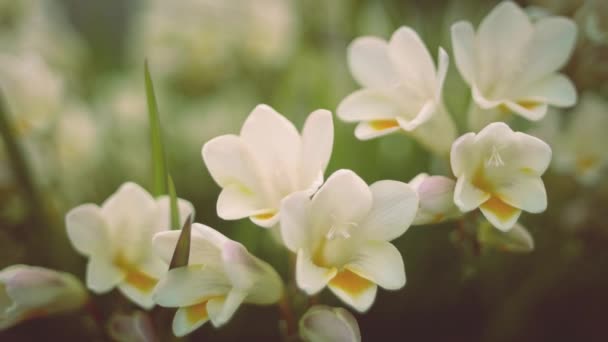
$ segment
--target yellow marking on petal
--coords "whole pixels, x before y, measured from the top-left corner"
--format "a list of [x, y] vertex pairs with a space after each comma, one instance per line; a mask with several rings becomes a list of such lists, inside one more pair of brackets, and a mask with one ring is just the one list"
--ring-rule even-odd
[[380, 131], [392, 128], [399, 127], [399, 122], [398, 124], [397, 120], [391, 119], [387, 119], [389, 120], [374, 120], [369, 122], [370, 127], [376, 131]]
[[517, 104], [522, 107], [528, 110], [532, 110], [540, 105], [540, 103], [535, 101], [529, 100], [524, 100], [520, 101], [517, 101]]
[[374, 283], [367, 279], [362, 277], [351, 271], [347, 269], [344, 269], [336, 274], [336, 276], [329, 282], [332, 286], [336, 287], [353, 296], [359, 296], [370, 288], [373, 287]]
[[126, 261], [125, 258], [120, 255], [115, 258], [114, 264], [120, 269], [124, 271], [126, 275], [125, 278], [125, 282], [135, 288], [142, 292], [147, 293], [151, 292], [159, 280], [145, 273], [140, 271], [135, 267]]
[[585, 172], [591, 169], [598, 163], [598, 159], [594, 157], [578, 157], [576, 161], [576, 169], [580, 172]]
[[510, 219], [520, 211], [520, 209], [514, 207], [504, 202], [497, 197], [493, 196], [481, 205], [482, 208], [491, 212], [499, 219], [502, 221], [507, 221]]
[[273, 218], [277, 213], [277, 211], [271, 211], [269, 212], [256, 215], [252, 216], [255, 218], [259, 220], [267, 220]]
[[472, 180], [472, 184], [478, 189], [487, 193], [492, 193], [493, 187], [493, 185], [486, 179], [484, 169], [483, 167], [479, 167], [475, 173]]
[[186, 318], [191, 325], [193, 325], [202, 320], [207, 320], [208, 318], [207, 305], [207, 301], [190, 306], [186, 307], [184, 310], [186, 314]]
[[521, 172], [527, 175], [536, 175], [536, 174], [535, 170], [529, 167], [524, 167], [520, 169]]

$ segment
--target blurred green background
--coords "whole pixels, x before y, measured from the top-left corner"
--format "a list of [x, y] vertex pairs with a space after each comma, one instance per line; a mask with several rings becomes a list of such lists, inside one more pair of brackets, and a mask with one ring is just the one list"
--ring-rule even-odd
[[[334, 111], [343, 98], [357, 88], [347, 68], [346, 47], [356, 36], [375, 35], [387, 38], [402, 24], [415, 28], [435, 57], [439, 45], [451, 53], [449, 25], [464, 18], [477, 25], [497, 1], [298, 0], [204, 0], [164, 1], [0, 0], [0, 69], [2, 85], [35, 179], [35, 193], [24, 187], [4, 149], [0, 154], [0, 267], [24, 262], [84, 274], [84, 260], [71, 248], [64, 233], [63, 216], [70, 208], [85, 202], [100, 203], [126, 181], [134, 181], [150, 189], [151, 167], [142, 62], [148, 58], [157, 93], [170, 168], [179, 196], [189, 200], [196, 206], [196, 219], [245, 244], [252, 253], [269, 262], [287, 277], [287, 255], [266, 231], [245, 220], [225, 222], [216, 216], [215, 203], [219, 190], [210, 177], [199, 154], [203, 144], [214, 136], [238, 132], [245, 117], [259, 103], [269, 104], [300, 127], [308, 114], [319, 107]], [[408, 284], [398, 292], [380, 291], [374, 305], [366, 315], [356, 315], [364, 340], [455, 341], [608, 341], [606, 310], [608, 306], [608, 183], [603, 175], [593, 186], [581, 184], [574, 176], [550, 170], [544, 178], [549, 197], [549, 209], [541, 215], [524, 215], [521, 220], [534, 236], [536, 249], [524, 255], [484, 249], [478, 254], [469, 241], [457, 239], [454, 224], [414, 227], [395, 242], [404, 257]], [[354, 126], [335, 119], [335, 143], [327, 174], [342, 168], [352, 169], [369, 183], [382, 179], [408, 181], [420, 172], [451, 175], [448, 165], [402, 134], [363, 142], [353, 137]], [[0, 341], [66, 340], [71, 341], [95, 341], [109, 338], [84, 312], [30, 321], [0, 333]], [[279, 340], [276, 308], [244, 306], [227, 326], [217, 329], [208, 324], [190, 336], [191, 340]], [[608, 40], [596, 42], [580, 30], [578, 47], [566, 70], [580, 92], [608, 96]], [[444, 93], [448, 108], [464, 134], [469, 94], [452, 61]], [[584, 24], [586, 11], [603, 1], [544, 0], [519, 2], [523, 6], [540, 6], [551, 13], [569, 16]], [[116, 292], [97, 298], [101, 317], [136, 309]], [[598, 6], [599, 27], [608, 32], [608, 9]], [[324, 303], [341, 305], [332, 295], [322, 294]], [[570, 111], [549, 114], [572, 120]], [[517, 129], [533, 129], [529, 123], [515, 122]]]

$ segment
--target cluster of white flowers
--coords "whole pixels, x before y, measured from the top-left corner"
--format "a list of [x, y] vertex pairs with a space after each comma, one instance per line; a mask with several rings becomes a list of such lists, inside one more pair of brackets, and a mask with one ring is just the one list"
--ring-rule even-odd
[[[328, 287], [342, 302], [359, 312], [366, 312], [374, 303], [378, 286], [387, 290], [400, 290], [406, 283], [404, 260], [398, 248], [390, 242], [402, 236], [411, 226], [474, 218], [479, 226], [493, 226], [491, 234], [483, 233], [480, 242], [504, 238], [503, 250], [526, 251], [533, 247], [532, 237], [518, 221], [523, 211], [541, 214], [547, 207], [547, 196], [542, 177], [551, 162], [552, 151], [548, 144], [537, 137], [513, 130], [507, 123], [512, 113], [531, 121], [542, 120], [549, 108], [574, 106], [578, 98], [572, 82], [560, 72], [575, 46], [576, 26], [571, 20], [559, 17], [544, 17], [534, 21], [514, 2], [500, 2], [481, 23], [476, 33], [470, 22], [456, 22], [450, 31], [457, 69], [471, 91], [469, 132], [458, 137], [457, 128], [443, 100], [443, 86], [449, 66], [448, 52], [439, 47], [437, 65], [419, 35], [409, 27], [400, 27], [388, 41], [378, 37], [358, 37], [348, 48], [348, 64], [354, 78], [363, 87], [341, 100], [336, 115], [345, 122], [357, 122], [354, 135], [364, 141], [401, 130], [440, 157], [448, 157], [453, 175], [430, 175], [422, 172], [408, 183], [384, 179], [369, 185], [352, 170], [339, 169], [324, 179], [334, 144], [334, 125], [331, 111], [320, 109], [310, 113], [300, 133], [291, 122], [268, 105], [257, 105], [245, 120], [239, 135], [229, 134], [213, 138], [202, 146], [202, 159], [221, 192], [217, 200], [217, 215], [224, 220], [250, 219], [255, 225], [274, 230], [295, 260], [293, 279], [298, 288], [311, 297]], [[169, 197], [154, 198], [135, 183], [126, 183], [100, 206], [88, 203], [75, 208], [66, 215], [67, 233], [76, 251], [87, 257], [86, 286], [96, 293], [104, 293], [116, 288], [143, 309], [159, 306], [178, 308], [173, 321], [173, 334], [182, 337], [209, 321], [216, 327], [226, 324], [242, 304], [270, 305], [289, 299], [282, 279], [272, 266], [249, 253], [243, 245], [202, 224], [193, 222], [188, 265], [168, 269], [181, 232], [171, 229]], [[583, 145], [586, 129], [606, 127], [597, 107], [608, 108], [602, 101], [586, 96], [579, 117], [592, 116], [585, 124], [574, 122], [566, 133], [572, 141], [564, 150], [564, 167], [592, 180], [608, 161], [605, 149]], [[362, 339], [355, 319], [344, 309], [313, 307], [300, 320], [300, 337], [313, 341], [341, 340], [356, 341]], [[191, 203], [180, 199], [178, 205], [182, 225], [193, 210]], [[478, 209], [487, 221], [477, 222], [477, 216], [467, 214]]]

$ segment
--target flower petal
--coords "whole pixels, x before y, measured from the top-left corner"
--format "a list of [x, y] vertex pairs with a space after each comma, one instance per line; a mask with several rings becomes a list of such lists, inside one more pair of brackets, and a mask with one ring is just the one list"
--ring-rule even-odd
[[[190, 265], [204, 264], [217, 266], [222, 264], [221, 257], [221, 246], [227, 238], [212, 228], [198, 223], [193, 223], [191, 229], [191, 240], [189, 260]], [[181, 232], [176, 230], [157, 233], [153, 239], [153, 247], [157, 254], [168, 264], [170, 263]]]
[[480, 206], [480, 209], [486, 218], [498, 229], [502, 231], [509, 231], [517, 221], [521, 213], [521, 209], [516, 208], [504, 202], [500, 199], [496, 197], [492, 197]]
[[358, 139], [363, 140], [367, 140], [386, 135], [399, 131], [401, 129], [397, 120], [378, 120], [376, 121], [366, 122], [362, 122], [358, 124], [355, 130], [355, 135]]
[[333, 223], [339, 224], [348, 223], [357, 223], [367, 216], [372, 206], [373, 200], [372, 193], [366, 183], [357, 175], [353, 171], [342, 169], [333, 173], [319, 190], [313, 198], [311, 206], [313, 227], [324, 227], [324, 230], [314, 231], [313, 239], [325, 236]]
[[219, 194], [216, 207], [218, 216], [225, 220], [236, 220], [251, 216], [260, 211], [263, 206], [260, 200], [259, 194], [253, 192], [249, 189], [237, 183], [233, 183], [225, 186]]
[[342, 308], [333, 308], [321, 305], [312, 306], [302, 317], [299, 326], [299, 334], [304, 341], [327, 342], [333, 341], [354, 342], [361, 342], [361, 337], [360, 330], [357, 322], [351, 313]]
[[360, 246], [352, 260], [346, 266], [346, 268], [358, 275], [371, 281], [388, 290], [396, 290], [405, 286], [406, 281], [404, 265], [402, 257], [400, 253], [395, 246], [388, 242], [384, 241], [369, 241]]
[[173, 334], [177, 337], [182, 337], [197, 329], [209, 320], [206, 305], [207, 307], [207, 301], [196, 305], [185, 307], [180, 307], [175, 314], [172, 325]]
[[377, 290], [377, 285], [371, 281], [364, 278], [346, 269], [341, 271], [332, 278], [328, 285], [331, 291], [341, 300], [355, 309], [360, 312], [364, 312], [368, 310], [374, 302]]
[[128, 283], [122, 283], [118, 285], [120, 292], [133, 302], [145, 309], [151, 309], [155, 304], [153, 297], [153, 291], [144, 291]]
[[354, 40], [350, 45], [348, 49], [348, 62], [351, 73], [357, 82], [364, 87], [374, 88], [394, 85], [399, 82], [388, 55], [388, 45], [386, 41], [376, 37], [361, 37]]
[[539, 138], [520, 132], [515, 132], [514, 136], [517, 146], [517, 156], [518, 166], [523, 173], [535, 175], [539, 177], [546, 171], [549, 166], [552, 156], [552, 151], [550, 146]]
[[426, 47], [423, 42], [415, 31], [409, 27], [404, 27], [399, 28], [392, 36], [389, 42], [388, 53], [393, 64], [401, 76], [400, 80], [405, 83], [414, 84], [422, 93], [429, 94], [434, 94], [436, 87], [436, 74], [432, 59]]
[[160, 280], [154, 292], [154, 301], [161, 306], [168, 307], [179, 307], [195, 305], [205, 299], [222, 296], [226, 295], [231, 289], [231, 285], [221, 270], [209, 266], [199, 265], [192, 265], [169, 270], [166, 276]]
[[96, 293], [104, 293], [110, 291], [124, 279], [125, 273], [114, 265], [112, 262], [107, 259], [102, 257], [98, 258], [92, 257], [87, 264], [86, 277], [86, 284], [89, 289]]
[[527, 102], [532, 103], [536, 102], [541, 103], [546, 103], [558, 107], [566, 107], [573, 106], [577, 100], [577, 94], [576, 89], [571, 81], [565, 76], [561, 74], [553, 74], [535, 82], [531, 83], [523, 88], [520, 93], [523, 102]]
[[225, 324], [230, 320], [247, 296], [247, 293], [243, 291], [233, 289], [228, 293], [226, 297], [215, 298], [210, 300], [207, 305], [208, 314], [214, 326], [219, 327]]
[[452, 145], [450, 155], [450, 161], [453, 174], [457, 177], [470, 172], [477, 164], [478, 158], [475, 152], [475, 133], [469, 132], [456, 139]]
[[300, 164], [302, 179], [302, 185], [308, 187], [314, 184], [320, 173], [322, 177], [329, 162], [332, 152], [334, 136], [334, 130], [332, 116], [331, 112], [322, 109], [314, 111], [310, 114], [305, 123], [302, 132], [302, 158]]
[[469, 22], [461, 21], [452, 25], [451, 30], [451, 36], [453, 49], [455, 58], [455, 62], [460, 73], [465, 82], [470, 85], [474, 83], [477, 63], [475, 55], [475, 34], [473, 26]]
[[363, 89], [354, 92], [341, 101], [337, 109], [337, 116], [344, 121], [349, 122], [367, 121], [393, 119], [400, 115], [402, 110], [395, 96], [394, 92], [386, 89]]
[[532, 105], [525, 105], [520, 102], [506, 101], [504, 104], [507, 108], [513, 112], [518, 114], [527, 119], [533, 121], [537, 121], [543, 118], [546, 114], [548, 109], [548, 105], [543, 103], [535, 103]]
[[309, 231], [311, 227], [309, 216], [311, 213], [311, 203], [310, 196], [305, 192], [296, 192], [283, 199], [281, 207], [281, 218], [280, 223], [281, 235], [285, 246], [293, 252], [297, 252], [301, 248], [312, 248], [311, 235]]
[[539, 213], [545, 211], [547, 207], [547, 194], [542, 179], [536, 176], [526, 176], [514, 177], [512, 181], [496, 190], [497, 195], [501, 200], [509, 205], [531, 213]]
[[105, 221], [101, 213], [101, 209], [97, 205], [91, 204], [84, 204], [69, 211], [66, 216], [66, 226], [67, 234], [74, 248], [80, 253], [88, 256], [100, 254], [107, 255], [110, 244], [110, 239], [108, 229]]
[[[170, 200], [168, 196], [161, 196], [156, 199], [158, 207], [160, 212], [160, 216], [159, 221], [164, 224], [158, 226], [163, 230], [167, 230], [170, 226], [171, 218]], [[180, 227], [174, 227], [174, 229], [181, 228], [184, 224], [189, 215], [194, 215], [194, 208], [192, 204], [188, 201], [178, 198], [177, 204], [178, 206], [178, 212], [180, 220]]]
[[336, 274], [337, 270], [334, 268], [329, 269], [315, 265], [312, 260], [311, 255], [301, 248], [297, 253], [296, 270], [296, 280], [298, 287], [308, 294], [313, 295], [321, 291]]
[[472, 185], [471, 181], [464, 176], [457, 178], [456, 186], [454, 192], [454, 202], [462, 212], [468, 212], [478, 208], [481, 204], [485, 202], [490, 198], [490, 194], [484, 192]]
[[384, 180], [373, 183], [370, 187], [373, 199], [372, 207], [367, 217], [358, 225], [370, 239], [386, 241], [390, 241], [402, 235], [409, 228], [416, 214], [418, 206], [418, 198], [415, 191], [406, 183], [389, 180]]

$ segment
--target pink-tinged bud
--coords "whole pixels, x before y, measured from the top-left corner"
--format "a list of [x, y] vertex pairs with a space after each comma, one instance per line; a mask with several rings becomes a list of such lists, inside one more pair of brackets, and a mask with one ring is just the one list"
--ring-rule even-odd
[[154, 342], [158, 341], [149, 317], [144, 312], [138, 311], [130, 315], [124, 314], [116, 314], [111, 317], [108, 326], [108, 330], [111, 337], [118, 342]]
[[23, 265], [12, 265], [0, 271], [0, 330], [6, 329], [26, 320], [75, 310], [81, 307], [87, 301], [87, 293], [79, 280], [70, 274], [39, 267]]
[[305, 341], [312, 342], [328, 342], [332, 341], [349, 342], [356, 342], [361, 341], [361, 336], [358, 324], [354, 316], [348, 311], [342, 308], [334, 308], [322, 305], [318, 305], [310, 308], [302, 317], [299, 325], [301, 338]]
[[413, 224], [417, 225], [432, 224], [438, 223], [461, 216], [462, 214], [453, 201], [455, 185], [455, 181], [449, 178], [442, 176], [430, 176], [425, 173], [421, 173], [411, 180], [409, 184], [417, 193], [419, 200], [419, 207]]

